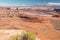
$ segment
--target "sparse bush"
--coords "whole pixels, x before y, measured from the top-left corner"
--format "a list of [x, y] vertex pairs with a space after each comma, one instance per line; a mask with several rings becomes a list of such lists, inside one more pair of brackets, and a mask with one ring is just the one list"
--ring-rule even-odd
[[35, 38], [34, 34], [29, 32], [25, 32], [23, 39], [24, 40], [35, 40]]
[[35, 33], [27, 32], [22, 32], [23, 35], [16, 33], [18, 34], [13, 34], [10, 38], [10, 40], [36, 40], [34, 34]]

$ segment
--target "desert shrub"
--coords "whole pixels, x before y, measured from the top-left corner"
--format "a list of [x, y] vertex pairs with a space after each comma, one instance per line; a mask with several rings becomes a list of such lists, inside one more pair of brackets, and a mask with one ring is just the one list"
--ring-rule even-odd
[[20, 40], [21, 38], [19, 34], [14, 34], [16, 35], [12, 35], [10, 38], [10, 40]]
[[11, 40], [35, 40], [35, 37], [33, 33], [29, 32], [25, 32], [21, 33], [24, 35], [22, 37], [21, 35], [17, 33], [17, 34], [11, 36], [10, 39]]
[[25, 32], [23, 39], [24, 40], [35, 40], [35, 38], [34, 34], [29, 32]]

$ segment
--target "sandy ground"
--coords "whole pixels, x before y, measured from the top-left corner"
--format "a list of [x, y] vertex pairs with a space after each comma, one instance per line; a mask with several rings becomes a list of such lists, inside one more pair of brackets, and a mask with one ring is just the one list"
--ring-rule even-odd
[[[0, 29], [2, 29], [2, 30], [11, 30], [14, 29], [14, 30], [25, 30], [25, 31], [35, 32], [36, 36], [42, 40], [60, 40], [60, 30], [57, 30], [54, 27], [56, 26], [54, 24], [52, 24], [53, 22], [51, 22], [52, 19], [53, 21], [55, 20], [58, 21], [59, 20], [60, 21], [60, 18], [56, 18], [56, 17], [50, 17], [50, 16], [39, 16], [39, 15], [36, 16], [36, 15], [34, 16], [33, 14], [28, 15], [29, 18], [21, 18], [21, 17], [16, 17], [17, 14], [14, 15], [14, 17], [9, 17], [5, 14], [5, 16], [2, 17], [0, 14]], [[8, 34], [4, 35], [3, 33], [0, 34], [0, 36], [2, 36], [2, 37], [0, 37], [0, 38], [2, 38], [2, 39], [0, 39], [1, 40], [3, 39], [4, 40], [5, 38], [7, 38], [6, 40], [8, 40], [8, 36], [9, 34], [7, 35]], [[11, 11], [14, 14], [14, 12], [17, 13], [17, 11], [15, 11], [13, 12]], [[19, 13], [24, 13], [21, 11]], [[5, 13], [5, 9], [4, 12], [1, 13]], [[23, 15], [27, 16], [26, 14]], [[28, 12], [25, 12], [25, 13], [28, 13]], [[7, 11], [9, 13], [9, 11]], [[12, 15], [11, 13], [10, 15]], [[3, 37], [6, 36], [6, 37]], [[36, 18], [36, 17], [38, 17]], [[1, 11], [1, 10], [0, 10]], [[3, 14], [2, 14], [3, 15]], [[9, 14], [8, 14], [9, 15]], [[58, 22], [57, 23], [58, 23]], [[60, 23], [59, 23], [60, 24]]]
[[[49, 17], [48, 17], [44, 19], [46, 19], [47, 21], [43, 22], [42, 23], [38, 22], [29, 22], [19, 18], [14, 17], [16, 18], [7, 18], [9, 19], [5, 18], [1, 19], [0, 22], [0, 29], [5, 30], [3, 29], [7, 30], [5, 29], [12, 30], [12, 29], [19, 30], [17, 29], [22, 30], [33, 32], [35, 32], [37, 37], [38, 37], [42, 40], [60, 40], [60, 31], [55, 29], [54, 30], [54, 25], [49, 21], [50, 20]], [[52, 18], [50, 16], [51, 19], [55, 19], [53, 18]], [[57, 21], [58, 19], [55, 18]], [[48, 20], [47, 19], [47, 18], [49, 19]]]

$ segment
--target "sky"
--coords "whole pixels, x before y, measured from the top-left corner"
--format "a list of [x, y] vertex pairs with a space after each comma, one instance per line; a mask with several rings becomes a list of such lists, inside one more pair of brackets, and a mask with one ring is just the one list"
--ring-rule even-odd
[[43, 6], [43, 5], [47, 6], [51, 6], [55, 5], [60, 6], [60, 0], [0, 0], [0, 6]]

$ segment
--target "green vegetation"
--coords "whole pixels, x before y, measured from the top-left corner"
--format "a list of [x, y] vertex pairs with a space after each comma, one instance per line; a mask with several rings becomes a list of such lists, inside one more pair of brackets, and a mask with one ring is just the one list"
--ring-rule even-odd
[[34, 34], [29, 32], [25, 32], [23, 39], [24, 40], [35, 40], [35, 38]]
[[20, 40], [21, 38], [19, 34], [14, 34], [16, 35], [12, 35], [10, 38], [10, 40]]
[[19, 35], [18, 33], [16, 34], [11, 36], [10, 39], [11, 40], [35, 40], [35, 38], [34, 33], [28, 32], [24, 32], [23, 36]]

